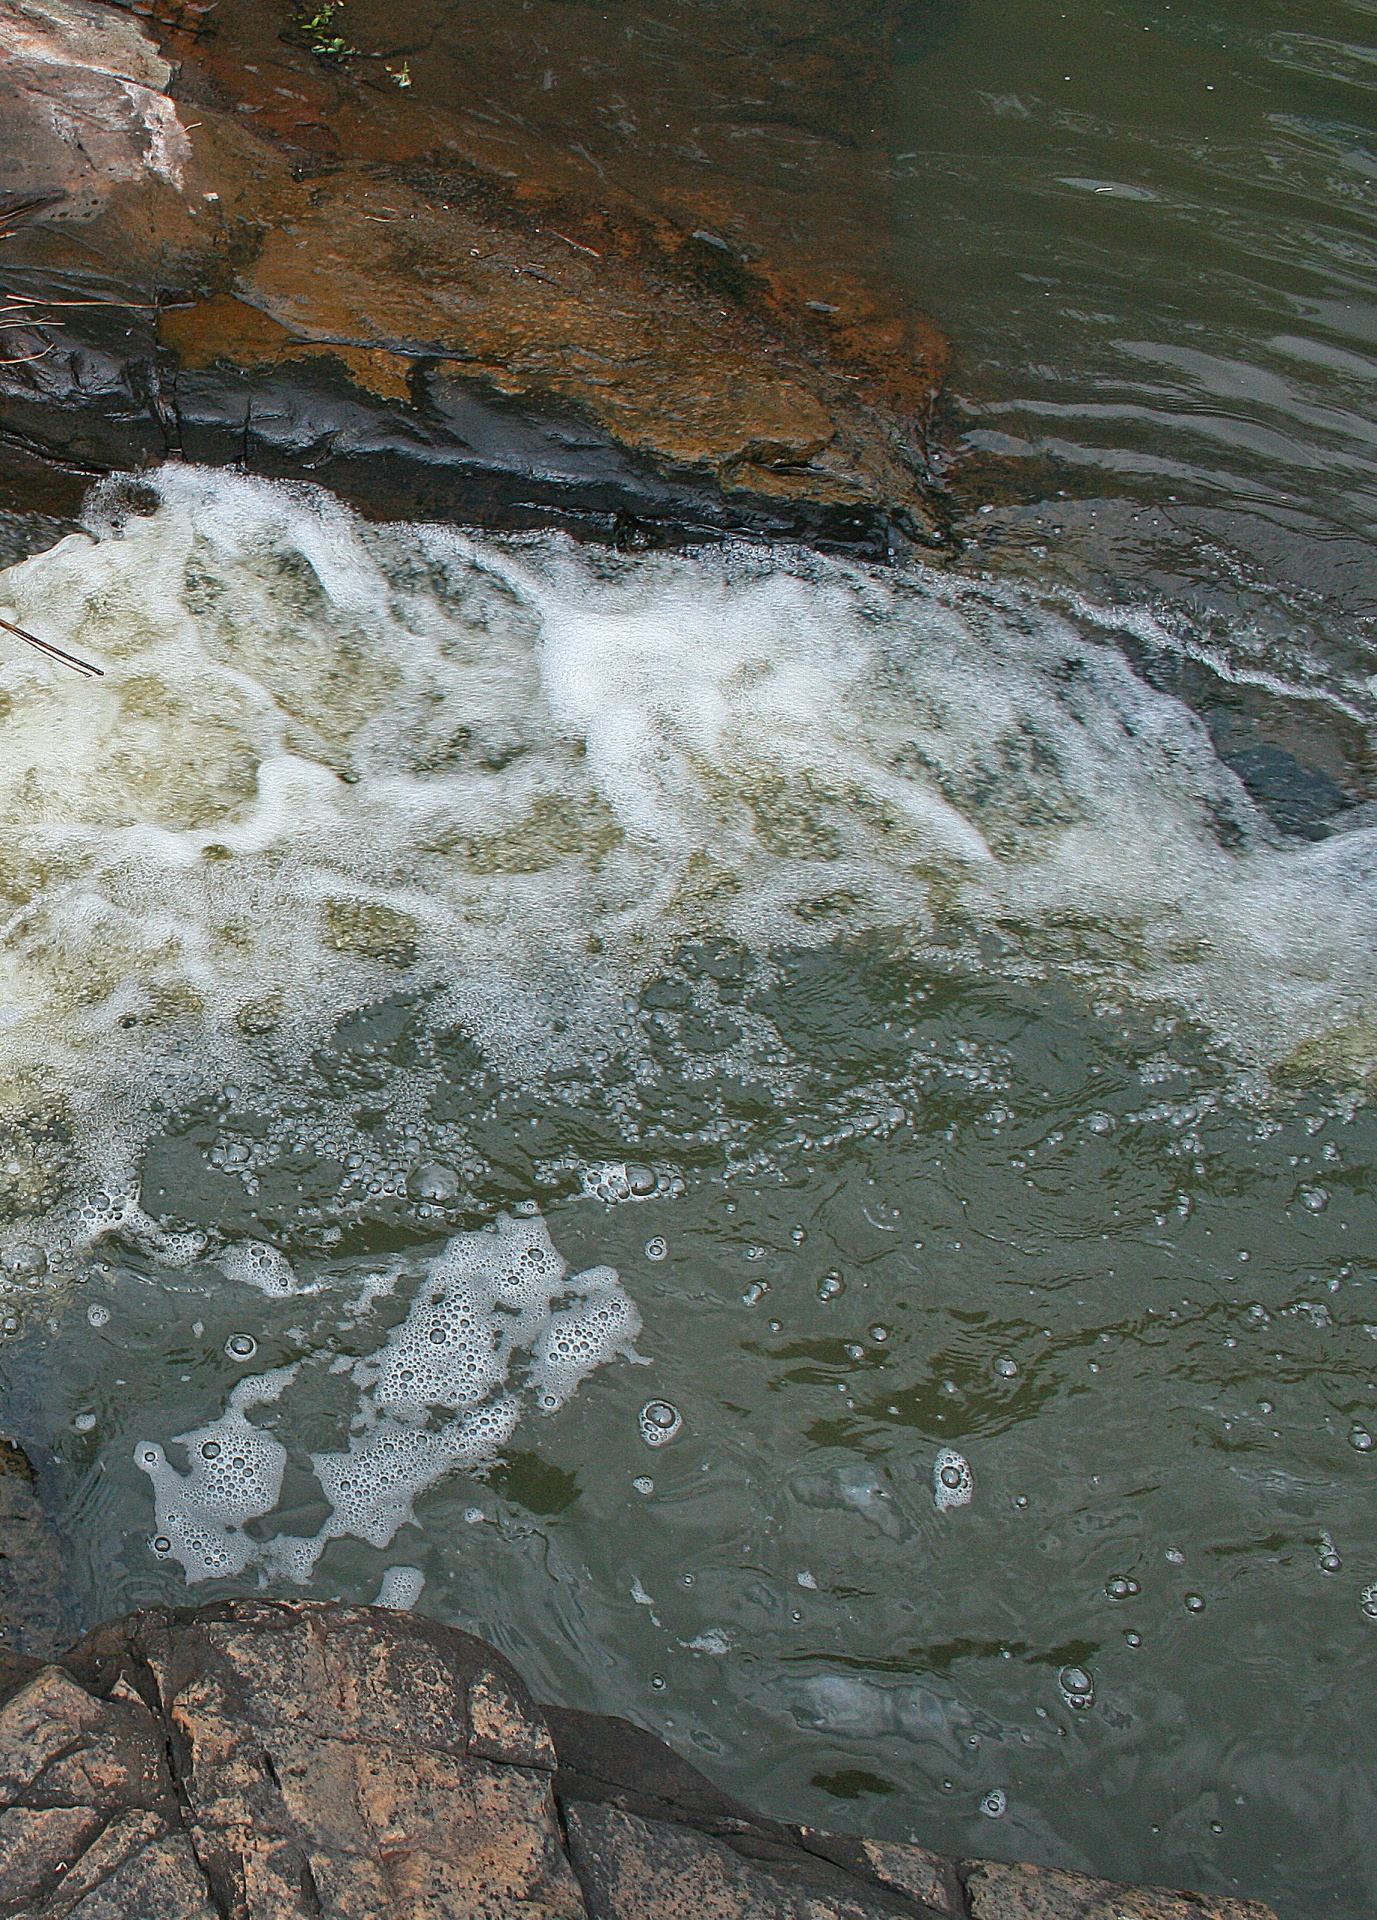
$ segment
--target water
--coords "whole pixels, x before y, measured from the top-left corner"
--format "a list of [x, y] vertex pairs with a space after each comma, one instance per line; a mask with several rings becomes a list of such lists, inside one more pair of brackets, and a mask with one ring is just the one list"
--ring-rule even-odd
[[795, 552], [613, 557], [551, 539], [363, 526], [320, 495], [183, 469], [94, 496], [81, 534], [0, 578], [0, 610], [108, 668], [99, 684], [3, 658], [0, 1224], [6, 1397], [63, 1506], [87, 1613], [243, 1590], [409, 1599], [505, 1647], [544, 1697], [630, 1714], [768, 1811], [833, 1827], [1270, 1899], [1286, 1918], [1371, 1911], [1377, 1360], [1373, 748], [1370, 157], [1367, 7], [1071, 6], [1045, 13], [980, 0], [919, 13], [899, 51], [890, 203], [897, 260], [960, 343], [953, 401], [963, 552], [951, 568], [883, 574]]

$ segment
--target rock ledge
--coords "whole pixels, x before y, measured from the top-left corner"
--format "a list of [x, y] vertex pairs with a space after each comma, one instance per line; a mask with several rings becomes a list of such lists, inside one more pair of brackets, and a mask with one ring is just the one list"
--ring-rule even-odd
[[1266, 1906], [1137, 1888], [1047, 1869], [946, 1858], [916, 1846], [836, 1836], [760, 1818], [724, 1794], [655, 1737], [620, 1719], [537, 1706], [508, 1662], [483, 1642], [410, 1613], [329, 1603], [232, 1601], [185, 1613], [149, 1611], [97, 1630], [57, 1663], [12, 1656], [0, 1680], [0, 1915], [25, 1920], [512, 1920], [1275, 1920]]

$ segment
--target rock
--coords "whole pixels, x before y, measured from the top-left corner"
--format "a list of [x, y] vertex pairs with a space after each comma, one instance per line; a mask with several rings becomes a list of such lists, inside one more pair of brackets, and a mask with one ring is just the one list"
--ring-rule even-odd
[[69, 1605], [65, 1561], [61, 1542], [43, 1510], [32, 1465], [20, 1447], [0, 1437], [0, 1685], [5, 1677], [5, 1660], [54, 1656], [68, 1641], [74, 1624]]
[[603, 1804], [651, 1819], [688, 1822], [706, 1832], [721, 1835], [751, 1835], [792, 1845], [793, 1829], [762, 1818], [721, 1790], [660, 1739], [621, 1717], [548, 1706], [543, 1709], [557, 1752], [556, 1793], [559, 1800]]
[[623, 1720], [536, 1705], [501, 1655], [474, 1638], [404, 1611], [315, 1602], [230, 1601], [188, 1612], [151, 1611], [99, 1629], [57, 1663], [15, 1659], [0, 1677], [0, 1912], [29, 1920], [437, 1920], [915, 1920], [1273, 1920], [1264, 1907], [1132, 1888], [1045, 1869], [954, 1861], [913, 1846], [817, 1833], [760, 1817], [723, 1793], [655, 1737]]
[[1214, 1898], [1153, 1888], [1127, 1888], [1087, 1876], [1046, 1868], [985, 1862], [972, 1864], [964, 1883], [971, 1920], [1274, 1920], [1270, 1909], [1261, 1904], [1229, 1898]]
[[36, 1919], [72, 1915], [74, 1920], [284, 1919], [288, 1916], [407, 1916], [409, 1920], [585, 1920], [582, 1896], [561, 1844], [552, 1786], [556, 1757], [548, 1730], [517, 1675], [484, 1643], [409, 1615], [379, 1609], [231, 1602], [186, 1617], [156, 1611], [95, 1632], [67, 1657], [20, 1680], [0, 1712], [0, 1908]]
[[716, 1920], [891, 1920], [898, 1914], [928, 1914], [931, 1910], [886, 1898], [878, 1888], [868, 1890], [838, 1874], [828, 1884], [821, 1873], [786, 1876], [745, 1859], [732, 1848], [685, 1825], [648, 1820], [608, 1807], [572, 1802], [564, 1810], [570, 1852], [585, 1893], [590, 1920], [698, 1920], [709, 1914]]
[[[883, 135], [845, 125], [858, 94], [874, 101], [896, 6], [818, 0], [806, 26], [790, 10], [761, 69], [758, 18], [703, 3], [702, 41], [683, 31], [671, 82], [640, 31], [619, 20], [595, 79], [585, 40], [606, 35], [601, 16], [551, 0], [517, 11], [491, 0], [429, 23], [405, 93], [391, 83], [386, 18], [354, 6], [350, 31], [378, 46], [378, 58], [324, 62], [294, 36], [283, 0], [243, 0], [231, 9], [157, 9], [157, 28], [91, 0], [0, 0], [0, 267], [10, 299], [28, 303], [1, 333], [0, 433], [17, 457], [84, 475], [181, 456], [317, 478], [373, 511], [531, 526], [555, 519], [601, 537], [666, 540], [737, 531], [885, 552], [891, 540], [932, 536], [926, 439], [946, 346], [889, 282], [874, 236], [885, 187]], [[561, 98], [499, 123], [478, 107], [538, 54], [559, 64]], [[605, 141], [603, 89], [612, 70], [647, 100], [620, 95], [622, 120], [666, 130]], [[763, 85], [778, 159], [761, 160]], [[701, 124], [709, 96], [722, 124]]]

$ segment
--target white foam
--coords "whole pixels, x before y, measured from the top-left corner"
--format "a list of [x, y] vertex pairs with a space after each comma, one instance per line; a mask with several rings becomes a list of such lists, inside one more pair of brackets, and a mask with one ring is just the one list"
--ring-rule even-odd
[[290, 1264], [280, 1251], [266, 1243], [255, 1241], [241, 1241], [230, 1244], [219, 1256], [217, 1263], [229, 1279], [255, 1288], [270, 1298], [282, 1298], [314, 1289], [300, 1285]]
[[395, 1564], [385, 1570], [375, 1604], [380, 1607], [408, 1610], [414, 1607], [425, 1584], [425, 1576], [419, 1568]]
[[545, 1414], [558, 1410], [592, 1372], [619, 1354], [635, 1362], [640, 1316], [610, 1266], [572, 1275], [539, 1214], [501, 1215], [490, 1229], [455, 1235], [424, 1271], [405, 1319], [379, 1348], [351, 1369], [361, 1392], [355, 1424], [343, 1450], [312, 1452], [312, 1467], [332, 1511], [317, 1535], [254, 1541], [242, 1531], [245, 1520], [268, 1514], [279, 1498], [286, 1451], [273, 1437], [247, 1424], [246, 1409], [282, 1395], [297, 1367], [239, 1382], [222, 1419], [181, 1439], [193, 1458], [189, 1475], [176, 1473], [155, 1443], [141, 1442], [134, 1457], [155, 1484], [158, 1554], [182, 1561], [189, 1582], [259, 1567], [261, 1577], [307, 1582], [328, 1542], [348, 1534], [385, 1549], [403, 1525], [415, 1522], [414, 1501], [447, 1474], [489, 1464], [508, 1441], [529, 1403]]
[[958, 1451], [948, 1447], [939, 1450], [934, 1462], [933, 1475], [934, 1503], [940, 1513], [969, 1504], [973, 1498], [974, 1478], [968, 1460]]
[[[104, 680], [79, 680], [19, 645], [0, 647], [0, 1125], [40, 1113], [67, 1144], [0, 1181], [0, 1211], [52, 1225], [21, 1236], [60, 1249], [112, 1230], [110, 1209], [51, 1211], [63, 1191], [121, 1194], [133, 1222], [142, 1147], [162, 1111], [234, 1085], [264, 1108], [332, 1111], [318, 1056], [337, 1020], [400, 990], [429, 993], [433, 1020], [462, 1025], [499, 1071], [518, 1077], [637, 1042], [623, 1003], [682, 936], [715, 931], [764, 949], [888, 926], [919, 948], [942, 915], [982, 964], [1170, 1003], [1210, 1023], [1240, 1056], [1265, 1063], [1361, 1017], [1373, 998], [1377, 927], [1377, 829], [1303, 846], [1280, 844], [1186, 707], [1142, 683], [1084, 608], [1074, 621], [1008, 588], [940, 572], [883, 573], [790, 551], [610, 557], [553, 536], [500, 540], [440, 527], [368, 527], [323, 494], [183, 466], [153, 475], [160, 510], [133, 516], [110, 486], [90, 510], [96, 541], [74, 535], [4, 574], [0, 594], [27, 628], [102, 663]], [[222, 1143], [220, 1166], [252, 1183], [263, 1149], [250, 1138]], [[368, 1178], [388, 1192], [417, 1170], [381, 1149]], [[348, 1155], [344, 1119], [319, 1119], [320, 1149]], [[607, 1197], [636, 1194], [627, 1168], [595, 1170]]]
[[258, 1558], [260, 1544], [243, 1532], [245, 1522], [268, 1513], [278, 1502], [287, 1455], [285, 1447], [270, 1434], [250, 1424], [247, 1410], [278, 1400], [299, 1369], [293, 1366], [242, 1379], [233, 1389], [226, 1412], [218, 1420], [175, 1438], [186, 1449], [191, 1463], [185, 1475], [170, 1464], [158, 1444], [142, 1440], [134, 1450], [135, 1461], [153, 1482], [155, 1505], [153, 1550], [161, 1558], [175, 1558], [182, 1564], [188, 1584], [239, 1573]]

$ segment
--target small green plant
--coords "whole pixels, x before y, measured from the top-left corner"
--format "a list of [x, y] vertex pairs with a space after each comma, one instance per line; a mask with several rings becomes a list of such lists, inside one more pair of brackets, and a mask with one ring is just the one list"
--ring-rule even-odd
[[318, 58], [334, 61], [346, 60], [357, 55], [359, 50], [347, 42], [343, 36], [333, 29], [344, 0], [318, 0], [318, 4], [301, 6], [294, 15], [292, 25], [295, 33]]

